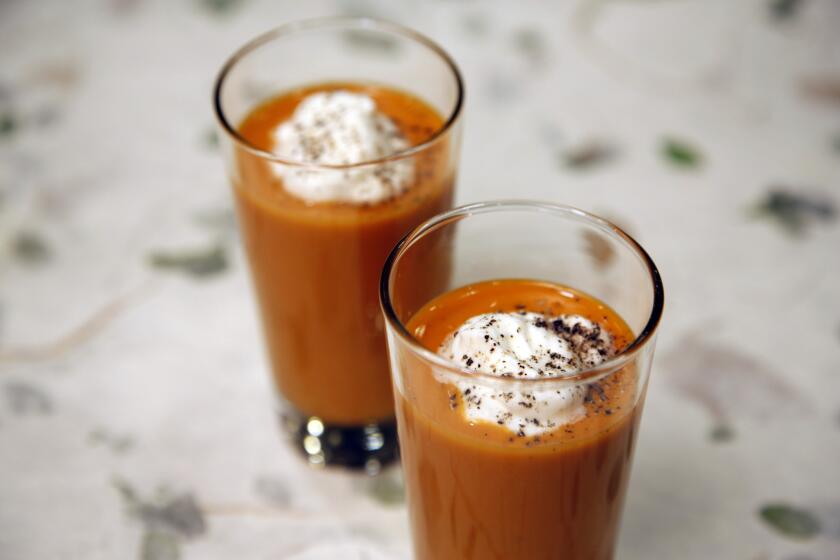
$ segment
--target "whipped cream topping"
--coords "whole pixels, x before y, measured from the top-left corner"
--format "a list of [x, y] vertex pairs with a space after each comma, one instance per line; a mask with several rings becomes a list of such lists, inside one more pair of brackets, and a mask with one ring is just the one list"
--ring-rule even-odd
[[[523, 311], [511, 313], [489, 313], [472, 317], [444, 340], [438, 352], [442, 356], [470, 370], [504, 378], [522, 379], [561, 378], [586, 368], [597, 366], [614, 354], [612, 337], [599, 325], [579, 315], [550, 316]], [[585, 414], [584, 401], [587, 389], [582, 386], [563, 386], [551, 384], [531, 390], [507, 390], [501, 385], [494, 387], [459, 379], [454, 382], [460, 391], [467, 418], [471, 421], [494, 422], [523, 437], [536, 436], [577, 420]]]
[[[390, 118], [379, 111], [373, 99], [365, 94], [340, 90], [313, 94], [305, 98], [297, 107], [291, 119], [281, 124], [274, 133], [274, 152], [285, 159], [301, 163], [331, 165], [351, 165], [386, 157], [409, 147], [409, 142]], [[281, 178], [287, 191], [308, 203], [329, 202], [343, 202], [359, 204], [372, 204], [397, 196], [409, 188], [414, 176], [413, 163], [409, 158], [380, 164], [344, 169], [309, 169], [276, 163], [274, 169]]]

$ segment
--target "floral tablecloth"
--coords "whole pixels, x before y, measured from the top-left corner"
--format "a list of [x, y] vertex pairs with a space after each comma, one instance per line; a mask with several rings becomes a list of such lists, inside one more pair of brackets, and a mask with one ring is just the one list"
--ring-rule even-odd
[[515, 196], [570, 203], [603, 214], [625, 227], [649, 249], [665, 277], [667, 303], [619, 546], [620, 559], [830, 560], [840, 558], [840, 117], [840, 3], [833, 0], [604, 0], [557, 2], [287, 2], [247, 0], [87, 0], [79, 2], [6, 0], [0, 4], [0, 559], [407, 559], [411, 550], [398, 469], [376, 477], [313, 470], [280, 441], [247, 272], [237, 238], [210, 106], [210, 85], [224, 58], [247, 39], [275, 24], [320, 14], [367, 14], [403, 22], [433, 36], [453, 54], [464, 71], [468, 97], [458, 202]]

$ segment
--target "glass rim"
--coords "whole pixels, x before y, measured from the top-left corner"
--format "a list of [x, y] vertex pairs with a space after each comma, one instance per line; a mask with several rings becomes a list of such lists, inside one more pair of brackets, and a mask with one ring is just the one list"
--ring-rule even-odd
[[[237, 49], [224, 63], [217, 76], [213, 87], [212, 100], [217, 123], [228, 136], [241, 148], [261, 158], [292, 167], [315, 170], [345, 170], [386, 163], [407, 158], [422, 152], [440, 141], [454, 126], [461, 115], [464, 101], [464, 83], [460, 70], [451, 56], [436, 42], [424, 35], [408, 27], [385, 20], [364, 16], [331, 16], [327, 17], [312, 18], [289, 22], [258, 35]], [[408, 39], [427, 48], [441, 59], [452, 73], [457, 91], [454, 104], [443, 124], [428, 138], [419, 144], [400, 150], [386, 156], [350, 164], [319, 164], [285, 159], [271, 151], [262, 149], [254, 145], [238, 132], [228, 119], [222, 106], [221, 95], [226, 79], [234, 67], [244, 58], [261, 47], [275, 40], [294, 33], [320, 29], [326, 29], [330, 27], [380, 31]]]
[[[490, 384], [509, 383], [523, 386], [590, 383], [607, 376], [630, 362], [638, 352], [654, 339], [664, 308], [664, 289], [659, 271], [646, 250], [632, 237], [614, 224], [603, 218], [571, 206], [542, 201], [518, 199], [507, 199], [473, 203], [460, 206], [431, 218], [411, 230], [400, 240], [387, 257], [380, 279], [380, 305], [386, 320], [393, 330], [413, 352], [434, 365], [458, 377], [465, 377], [473, 381], [477, 379]], [[473, 215], [504, 211], [509, 210], [529, 211], [576, 217], [590, 223], [620, 239], [646, 266], [653, 290], [653, 298], [650, 314], [645, 325], [630, 344], [602, 364], [579, 370], [569, 375], [531, 379], [505, 378], [464, 368], [426, 348], [410, 333], [393, 308], [390, 295], [395, 265], [402, 255], [424, 236], [442, 227]]]

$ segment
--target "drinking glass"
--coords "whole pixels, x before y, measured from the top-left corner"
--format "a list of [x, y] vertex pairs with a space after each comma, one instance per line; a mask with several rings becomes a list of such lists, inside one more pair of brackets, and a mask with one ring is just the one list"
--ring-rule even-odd
[[[532, 201], [499, 201], [467, 205], [441, 214], [412, 230], [391, 252], [381, 277], [380, 296], [385, 318], [395, 395], [401, 452], [416, 560], [503, 558], [604, 560], [612, 558], [654, 349], [655, 336], [663, 308], [663, 286], [655, 265], [643, 248], [622, 230], [603, 219], [571, 207]], [[602, 364], [566, 376], [531, 379], [493, 376], [465, 369], [422, 345], [406, 325], [419, 310], [442, 294], [477, 283], [505, 279], [544, 281], [579, 290], [601, 301], [622, 317], [636, 338]], [[514, 437], [500, 441], [482, 436], [481, 422], [471, 420], [468, 429], [454, 430], [451, 415], [464, 414], [444, 402], [453, 393], [429, 388], [442, 384], [449, 387], [480, 386], [489, 394], [524, 394], [574, 388], [582, 391], [608, 416], [603, 429], [523, 444]], [[426, 284], [420, 292], [410, 280], [431, 254], [450, 258], [449, 278], [437, 285]], [[623, 407], [611, 407], [602, 388], [621, 380]], [[563, 429], [563, 418], [557, 418], [558, 430]]]
[[[227, 170], [235, 198], [239, 224], [257, 298], [283, 426], [313, 465], [336, 464], [365, 468], [374, 473], [397, 454], [392, 393], [377, 289], [379, 274], [390, 249], [410, 228], [451, 207], [458, 159], [463, 91], [460, 73], [451, 58], [429, 38], [395, 24], [364, 18], [328, 18], [287, 24], [258, 37], [239, 49], [223, 66], [215, 86], [214, 103]], [[430, 106], [440, 116], [442, 125], [428, 134], [425, 141], [376, 160], [340, 165], [321, 165], [286, 159], [246, 138], [241, 129], [244, 120], [277, 96], [323, 84], [404, 92]], [[297, 172], [330, 179], [387, 173], [397, 167], [414, 170], [408, 190], [382, 203], [305, 202], [285, 194], [281, 178]], [[422, 272], [417, 280], [430, 282], [443, 274], [444, 259]]]

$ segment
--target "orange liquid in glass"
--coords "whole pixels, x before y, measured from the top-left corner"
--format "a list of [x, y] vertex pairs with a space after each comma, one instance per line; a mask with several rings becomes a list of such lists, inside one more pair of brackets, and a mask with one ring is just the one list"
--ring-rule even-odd
[[[283, 398], [304, 414], [317, 416], [331, 424], [352, 426], [393, 418], [394, 409], [378, 294], [379, 276], [386, 257], [398, 240], [412, 227], [451, 206], [455, 170], [446, 138], [413, 156], [414, 182], [403, 194], [378, 204], [360, 205], [333, 202], [309, 204], [288, 193], [268, 160], [241, 149], [236, 152], [234, 187], [238, 216], [249, 260], [276, 385]], [[379, 110], [391, 118], [413, 146], [424, 142], [443, 126], [443, 120], [433, 108], [408, 93], [384, 87], [349, 83], [330, 83], [299, 89], [267, 101], [245, 117], [238, 131], [252, 145], [271, 152], [275, 128], [291, 117], [299, 102], [312, 93], [342, 89], [364, 93], [373, 98]], [[434, 260], [415, 281], [419, 283], [439, 282], [448, 261], [442, 257]]]
[[[641, 408], [636, 398], [637, 382], [634, 366], [625, 366], [589, 387], [583, 417], [541, 435], [522, 437], [495, 423], [467, 420], [457, 387], [439, 381], [428, 368], [403, 372], [404, 384], [410, 386], [410, 399], [396, 392], [399, 433], [417, 560], [514, 559], [606, 560], [612, 558]], [[531, 311], [548, 315], [579, 314], [599, 324], [612, 335], [616, 348], [623, 348], [633, 340], [633, 332], [613, 310], [590, 296], [564, 286], [527, 280], [500, 280], [467, 286], [433, 299], [412, 317], [407, 326], [424, 347], [436, 351], [445, 338], [471, 316], [496, 311]]]

